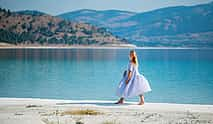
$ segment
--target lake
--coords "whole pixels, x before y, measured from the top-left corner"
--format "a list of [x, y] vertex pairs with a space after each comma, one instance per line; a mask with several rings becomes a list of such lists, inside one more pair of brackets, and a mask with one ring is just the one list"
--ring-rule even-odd
[[[117, 100], [116, 89], [124, 71], [127, 68], [129, 49], [0, 49], [0, 97], [35, 98], [61, 99], [80, 100]], [[149, 80], [152, 91], [145, 95], [145, 102], [178, 103], [207, 104], [213, 104], [213, 49], [137, 49], [136, 51], [138, 55], [140, 73], [144, 75]], [[133, 97], [127, 101], [138, 101], [138, 97]]]

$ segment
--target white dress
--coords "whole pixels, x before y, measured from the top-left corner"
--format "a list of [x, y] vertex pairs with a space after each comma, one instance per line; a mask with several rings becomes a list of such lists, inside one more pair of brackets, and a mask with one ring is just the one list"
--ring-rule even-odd
[[[118, 87], [117, 90], [116, 94], [120, 97], [127, 98], [135, 96], [143, 95], [146, 92], [152, 91], [151, 90], [149, 83], [145, 77], [141, 74], [140, 74], [138, 70], [138, 66], [136, 66], [130, 62], [129, 63], [127, 73], [125, 74], [120, 82]], [[126, 80], [128, 76], [128, 71], [131, 71], [132, 73], [132, 75], [128, 83], [129, 84], [126, 84]]]

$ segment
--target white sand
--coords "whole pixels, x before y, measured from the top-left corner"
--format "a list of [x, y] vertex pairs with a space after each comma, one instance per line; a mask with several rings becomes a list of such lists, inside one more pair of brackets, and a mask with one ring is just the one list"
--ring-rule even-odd
[[[58, 100], [42, 99], [20, 98], [0, 98], [0, 124], [76, 124], [77, 122], [81, 122], [85, 124], [103, 124], [108, 122], [108, 124], [139, 124], [143, 123], [148, 124], [207, 124], [213, 124], [213, 105], [182, 104], [156, 103], [146, 103], [142, 106], [137, 105], [137, 103], [133, 102], [127, 102], [122, 105], [118, 105], [112, 104], [116, 101], [108, 101], [86, 100]], [[87, 110], [85, 109], [94, 110], [103, 113], [99, 115], [63, 115], [62, 113], [66, 111], [81, 110]]]

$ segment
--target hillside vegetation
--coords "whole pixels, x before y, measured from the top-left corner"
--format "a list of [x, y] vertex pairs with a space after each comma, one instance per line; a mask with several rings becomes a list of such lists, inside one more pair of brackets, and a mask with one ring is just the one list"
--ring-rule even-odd
[[116, 45], [123, 44], [127, 43], [127, 41], [116, 36], [114, 36], [108, 31], [104, 28], [100, 28], [89, 24], [69, 21], [56, 17], [43, 13], [35, 11], [28, 11], [12, 12], [9, 10], [4, 9], [0, 9], [0, 41], [3, 42], [17, 45], [22, 44], [34, 44], [45, 45], [54, 44], [77, 45]]

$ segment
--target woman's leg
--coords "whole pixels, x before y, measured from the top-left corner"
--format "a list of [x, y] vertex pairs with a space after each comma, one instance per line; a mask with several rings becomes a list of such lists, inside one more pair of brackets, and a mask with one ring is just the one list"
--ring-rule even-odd
[[144, 103], [144, 96], [143, 95], [139, 95], [140, 99], [140, 101], [138, 105], [143, 105]]
[[114, 103], [117, 104], [123, 104], [124, 100], [124, 99], [125, 98], [121, 97], [118, 102]]

